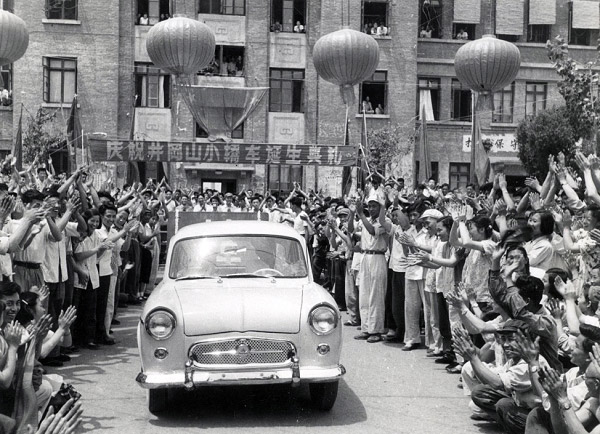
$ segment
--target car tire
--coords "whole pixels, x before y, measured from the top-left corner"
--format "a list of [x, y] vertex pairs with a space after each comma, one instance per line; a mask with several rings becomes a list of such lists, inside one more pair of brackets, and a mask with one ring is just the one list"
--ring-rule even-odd
[[149, 389], [147, 397], [148, 397], [148, 408], [151, 413], [155, 414], [159, 414], [163, 412], [167, 409], [168, 405], [168, 389], [164, 388], [165, 389]]
[[334, 382], [318, 383], [313, 383], [309, 384], [310, 395], [313, 406], [318, 410], [327, 411], [331, 410], [335, 403], [338, 391], [339, 381]]

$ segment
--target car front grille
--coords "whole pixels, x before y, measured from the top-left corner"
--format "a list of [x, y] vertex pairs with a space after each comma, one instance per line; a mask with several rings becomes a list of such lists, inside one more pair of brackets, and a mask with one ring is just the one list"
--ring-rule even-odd
[[197, 343], [192, 346], [190, 350], [190, 358], [198, 365], [236, 365], [259, 364], [284, 364], [290, 361], [295, 354], [295, 347], [291, 342], [278, 340], [252, 339], [237, 339], [233, 340], [219, 341]]

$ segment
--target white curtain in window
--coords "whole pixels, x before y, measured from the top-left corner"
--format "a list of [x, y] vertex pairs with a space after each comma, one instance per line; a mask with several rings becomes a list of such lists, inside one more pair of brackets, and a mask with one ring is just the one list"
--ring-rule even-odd
[[147, 96], [147, 76], [143, 75], [145, 76], [142, 76], [142, 86], [141, 105], [142, 107], [146, 107], [148, 105]]
[[556, 0], [529, 0], [529, 25], [552, 25], [556, 23]]
[[523, 35], [524, 11], [524, 4], [523, 0], [497, 0], [496, 7], [496, 34], [505, 35]]
[[425, 112], [425, 117], [427, 121], [434, 121], [435, 119], [434, 115], [431, 95], [431, 91], [428, 89], [421, 89], [419, 97], [420, 102], [419, 113], [419, 119], [421, 116], [422, 110], [420, 109], [424, 108]]
[[453, 21], [454, 23], [473, 24], [480, 24], [481, 0], [454, 0], [454, 12]]
[[158, 106], [160, 108], [164, 108], [165, 106], [165, 101], [164, 82], [165, 76], [161, 75], [160, 75], [159, 79], [158, 92], [158, 99], [159, 97]]
[[573, 5], [572, 28], [579, 29], [599, 29], [600, 25], [600, 10], [598, 1], [579, 1], [573, 1]]

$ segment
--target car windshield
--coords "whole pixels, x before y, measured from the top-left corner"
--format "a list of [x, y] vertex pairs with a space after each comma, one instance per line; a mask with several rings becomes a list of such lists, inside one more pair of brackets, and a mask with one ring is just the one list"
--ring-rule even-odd
[[183, 239], [175, 244], [172, 251], [169, 275], [170, 279], [196, 279], [222, 277], [249, 277], [299, 278], [308, 276], [306, 259], [300, 242], [294, 239], [274, 236], [238, 235], [236, 236], [213, 236]]

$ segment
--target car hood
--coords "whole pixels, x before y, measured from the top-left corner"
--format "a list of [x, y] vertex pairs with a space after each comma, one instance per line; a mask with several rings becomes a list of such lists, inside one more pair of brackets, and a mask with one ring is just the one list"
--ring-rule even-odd
[[302, 304], [303, 286], [293, 279], [277, 279], [274, 284], [271, 279], [223, 279], [222, 283], [212, 280], [202, 280], [175, 282], [175, 291], [180, 302], [183, 316], [184, 333], [189, 336], [234, 332], [245, 332], [254, 331], [278, 333], [299, 333]]

